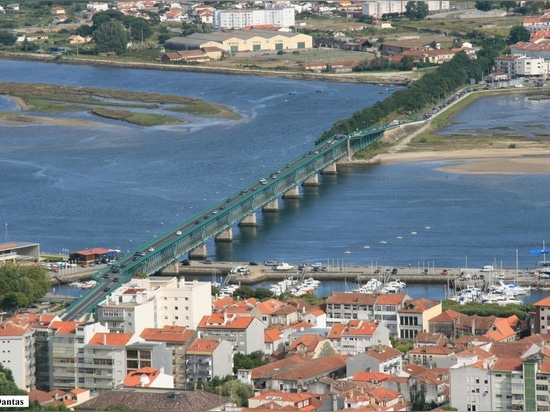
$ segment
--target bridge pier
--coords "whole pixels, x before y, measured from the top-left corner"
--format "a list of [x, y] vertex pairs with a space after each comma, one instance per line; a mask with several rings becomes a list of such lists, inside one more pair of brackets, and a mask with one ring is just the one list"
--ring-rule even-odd
[[203, 258], [203, 259], [207, 257], [207, 249], [205, 244], [203, 244], [189, 251], [188, 254], [189, 258]]
[[318, 174], [316, 173], [305, 180], [302, 184], [304, 186], [318, 186], [320, 185], [319, 182]]
[[262, 209], [263, 212], [278, 212], [279, 210], [278, 199], [274, 199], [263, 206]]
[[338, 174], [337, 169], [336, 163], [332, 163], [324, 168], [321, 172], [324, 175], [334, 175]]
[[294, 186], [294, 187], [286, 191], [282, 196], [283, 199], [299, 199], [300, 197], [299, 187], [298, 186]]
[[256, 213], [251, 213], [251, 214], [242, 219], [238, 224], [238, 226], [258, 226], [256, 217]]
[[221, 232], [215, 236], [215, 242], [232, 242], [233, 238], [233, 236], [232, 229], [230, 228]]

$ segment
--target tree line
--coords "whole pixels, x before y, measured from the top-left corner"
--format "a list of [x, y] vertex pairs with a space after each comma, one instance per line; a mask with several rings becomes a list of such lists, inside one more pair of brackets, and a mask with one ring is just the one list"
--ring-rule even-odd
[[477, 54], [477, 59], [471, 59], [463, 52], [458, 53], [449, 61], [442, 64], [434, 70], [425, 74], [418, 80], [411, 83], [407, 89], [397, 91], [384, 100], [353, 114], [350, 118], [338, 121], [318, 139], [316, 144], [336, 134], [345, 134], [358, 129], [362, 130], [377, 124], [388, 122], [391, 118], [404, 116], [409, 117], [431, 106], [442, 97], [449, 96], [460, 88], [470, 84], [470, 79], [477, 83], [482, 79], [483, 73], [487, 73], [492, 67], [494, 58], [498, 56], [505, 48], [506, 44], [504, 39], [495, 37], [481, 40], [482, 48]]

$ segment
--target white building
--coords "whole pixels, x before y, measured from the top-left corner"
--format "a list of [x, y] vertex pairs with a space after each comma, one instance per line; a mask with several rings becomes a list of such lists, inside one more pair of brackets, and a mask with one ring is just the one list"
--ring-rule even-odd
[[96, 12], [107, 11], [109, 8], [109, 4], [105, 2], [106, 3], [100, 2], [91, 2], [86, 5], [88, 11]]
[[24, 323], [20, 325], [9, 320], [3, 322], [0, 326], [0, 345], [1, 349], [0, 356], [0, 363], [6, 368], [11, 370], [16, 385], [20, 388], [28, 391], [35, 388], [35, 344], [34, 331], [28, 323]]
[[505, 56], [500, 56], [494, 59], [495, 67], [495, 71], [506, 73], [509, 79], [513, 79], [519, 77], [529, 77], [533, 76], [540, 77], [550, 74], [550, 60], [545, 60], [541, 57], [531, 57], [515, 54], [517, 55]]
[[174, 325], [196, 329], [202, 317], [211, 314], [211, 282], [187, 282], [183, 279], [158, 277], [149, 277], [144, 279], [135, 279], [114, 292], [98, 305], [96, 311], [99, 322], [106, 325], [111, 331], [131, 333], [140, 332], [146, 328], [159, 328]]
[[240, 29], [251, 26], [272, 25], [276, 27], [283, 27], [287, 28], [295, 25], [295, 10], [291, 7], [283, 7], [285, 8], [262, 9], [240, 10], [233, 9], [231, 10], [214, 10], [213, 17], [213, 27], [217, 29]]
[[[381, 17], [385, 14], [398, 13], [406, 13], [406, 5], [409, 1], [393, 0], [367, 0], [362, 3], [362, 14], [377, 17]], [[450, 9], [449, 0], [443, 0], [441, 1], [424, 1], [427, 3], [429, 12], [435, 12]]]
[[328, 337], [339, 354], [352, 356], [364, 352], [371, 347], [379, 344], [390, 345], [389, 330], [384, 324], [373, 321], [349, 320], [347, 324], [335, 323], [330, 330]]

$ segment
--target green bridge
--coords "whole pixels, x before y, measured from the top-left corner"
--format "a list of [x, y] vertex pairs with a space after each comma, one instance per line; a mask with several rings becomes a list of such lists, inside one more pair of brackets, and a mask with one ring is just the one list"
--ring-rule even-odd
[[309, 179], [316, 179], [319, 173], [327, 168], [335, 165], [338, 160], [365, 149], [381, 139], [385, 131], [422, 120], [409, 121], [378, 126], [356, 131], [349, 134], [336, 135], [316, 145], [309, 151], [283, 165], [278, 169], [254, 182], [179, 225], [173, 228], [146, 244], [119, 259], [111, 267], [103, 268], [92, 276], [97, 282], [96, 286], [66, 309], [62, 316], [64, 320], [76, 319], [94, 311], [96, 306], [113, 290], [139, 273], [151, 275], [171, 264], [176, 263], [182, 255], [190, 253], [204, 245], [209, 238], [225, 235], [231, 237], [231, 227], [253, 217], [257, 210], [277, 202], [278, 198], [294, 190], [297, 194], [298, 187]]

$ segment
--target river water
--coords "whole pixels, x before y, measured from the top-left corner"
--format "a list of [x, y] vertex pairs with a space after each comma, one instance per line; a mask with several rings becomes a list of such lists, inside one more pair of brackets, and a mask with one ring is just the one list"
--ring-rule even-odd
[[[37, 82], [178, 94], [227, 105], [243, 116], [241, 121], [232, 121], [189, 117], [187, 125], [144, 128], [106, 120], [98, 127], [61, 127], [48, 125], [0, 126], [0, 215], [6, 229], [0, 240], [40, 242], [42, 251], [58, 253], [96, 247], [118, 248], [127, 253], [274, 169], [309, 149], [322, 132], [338, 121], [388, 95], [378, 86], [193, 73], [91, 67], [32, 62], [0, 61], [0, 80], [16, 82]], [[429, 162], [340, 168], [337, 176], [322, 176], [320, 187], [304, 189], [301, 200], [282, 200], [280, 213], [258, 214], [258, 228], [234, 229], [234, 241], [229, 244], [207, 244], [209, 256], [218, 261], [259, 261], [275, 259], [292, 262], [342, 262], [346, 264], [454, 267], [481, 267], [486, 264], [515, 268], [517, 250], [519, 267], [533, 267], [539, 257], [530, 255], [528, 250], [541, 247], [548, 233], [548, 210], [550, 194], [547, 175], [481, 175], [449, 174], [435, 169], [453, 162]], [[549, 125], [544, 103], [531, 104], [521, 95], [491, 97], [491, 104], [477, 104], [465, 110], [454, 128], [462, 129], [471, 122], [473, 130], [482, 128], [499, 113], [514, 113], [498, 120], [499, 128], [536, 121], [539, 132]], [[0, 111], [19, 111], [15, 102], [0, 96]], [[76, 119], [96, 120], [86, 112], [70, 113]], [[444, 132], [452, 139], [452, 127]], [[524, 102], [519, 111], [518, 99]]]

